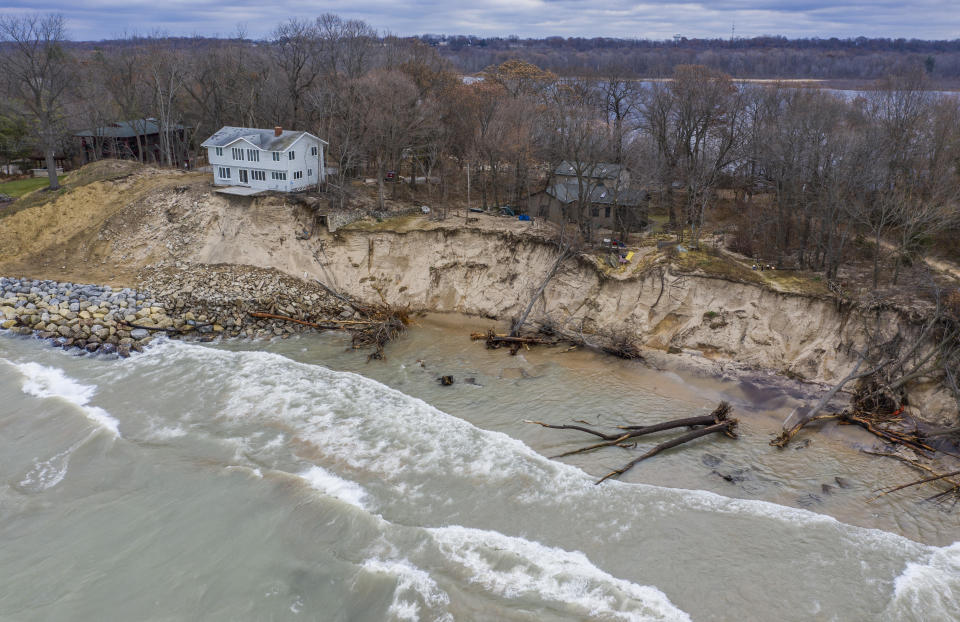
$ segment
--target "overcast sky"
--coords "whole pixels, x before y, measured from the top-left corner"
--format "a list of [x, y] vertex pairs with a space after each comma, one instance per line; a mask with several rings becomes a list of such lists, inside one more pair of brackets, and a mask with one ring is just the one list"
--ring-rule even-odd
[[266, 37], [277, 23], [290, 17], [311, 18], [326, 11], [364, 20], [379, 30], [401, 35], [436, 33], [490, 36], [601, 36], [664, 39], [679, 34], [690, 37], [730, 37], [733, 25], [737, 36], [747, 37], [774, 34], [796, 37], [895, 37], [934, 39], [960, 39], [960, 0], [681, 0], [670, 2], [615, 0], [377, 0], [355, 1], [257, 0], [43, 0], [0, 0], [0, 13], [47, 11], [59, 12], [66, 16], [71, 40], [96, 40], [121, 36], [125, 33], [224, 36], [231, 34], [240, 26], [253, 38]]

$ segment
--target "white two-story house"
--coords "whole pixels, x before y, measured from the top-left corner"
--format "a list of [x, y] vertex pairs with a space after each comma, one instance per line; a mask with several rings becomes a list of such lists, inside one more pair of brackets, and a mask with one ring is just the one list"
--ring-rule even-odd
[[251, 191], [266, 190], [289, 192], [306, 189], [325, 181], [325, 149], [327, 142], [307, 132], [301, 131], [285, 131], [279, 126], [271, 130], [225, 126], [200, 145], [208, 150], [208, 159], [213, 171], [215, 186], [249, 187]]

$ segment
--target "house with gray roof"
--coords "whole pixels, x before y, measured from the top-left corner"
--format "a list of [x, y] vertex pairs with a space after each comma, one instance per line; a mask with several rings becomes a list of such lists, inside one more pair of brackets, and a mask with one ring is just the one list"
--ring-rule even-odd
[[554, 169], [553, 174], [556, 181], [561, 182], [577, 181], [578, 175], [595, 183], [602, 183], [619, 187], [628, 185], [630, 180], [629, 171], [620, 164], [600, 162], [573, 162], [563, 161]]
[[326, 177], [325, 163], [325, 148], [328, 143], [308, 132], [284, 130], [280, 127], [264, 129], [224, 126], [200, 145], [208, 150], [208, 160], [213, 170], [214, 185], [226, 187], [228, 193], [249, 195], [262, 191], [296, 192], [323, 183]]
[[615, 231], [637, 231], [646, 226], [649, 195], [646, 191], [629, 187], [629, 171], [620, 165], [607, 163], [598, 163], [587, 165], [572, 164], [564, 161], [555, 169], [545, 189], [530, 196], [528, 204], [528, 213], [560, 224], [577, 222], [581, 191], [586, 195], [584, 202], [585, 216], [589, 218], [594, 228]]

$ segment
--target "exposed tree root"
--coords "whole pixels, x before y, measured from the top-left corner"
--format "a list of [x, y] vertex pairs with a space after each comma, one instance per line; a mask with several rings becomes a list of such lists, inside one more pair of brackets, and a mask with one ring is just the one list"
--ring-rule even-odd
[[797, 433], [807, 425], [818, 421], [838, 419], [841, 415], [837, 413], [819, 415], [804, 419], [788, 429], [785, 429], [770, 442], [771, 445], [780, 448], [784, 448]]

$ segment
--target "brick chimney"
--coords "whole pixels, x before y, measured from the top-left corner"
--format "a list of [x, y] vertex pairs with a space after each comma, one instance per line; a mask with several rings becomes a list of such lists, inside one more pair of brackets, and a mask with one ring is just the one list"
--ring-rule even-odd
[[283, 130], [281, 126], [275, 126], [274, 129], [274, 133], [275, 137], [279, 137], [282, 133]]

